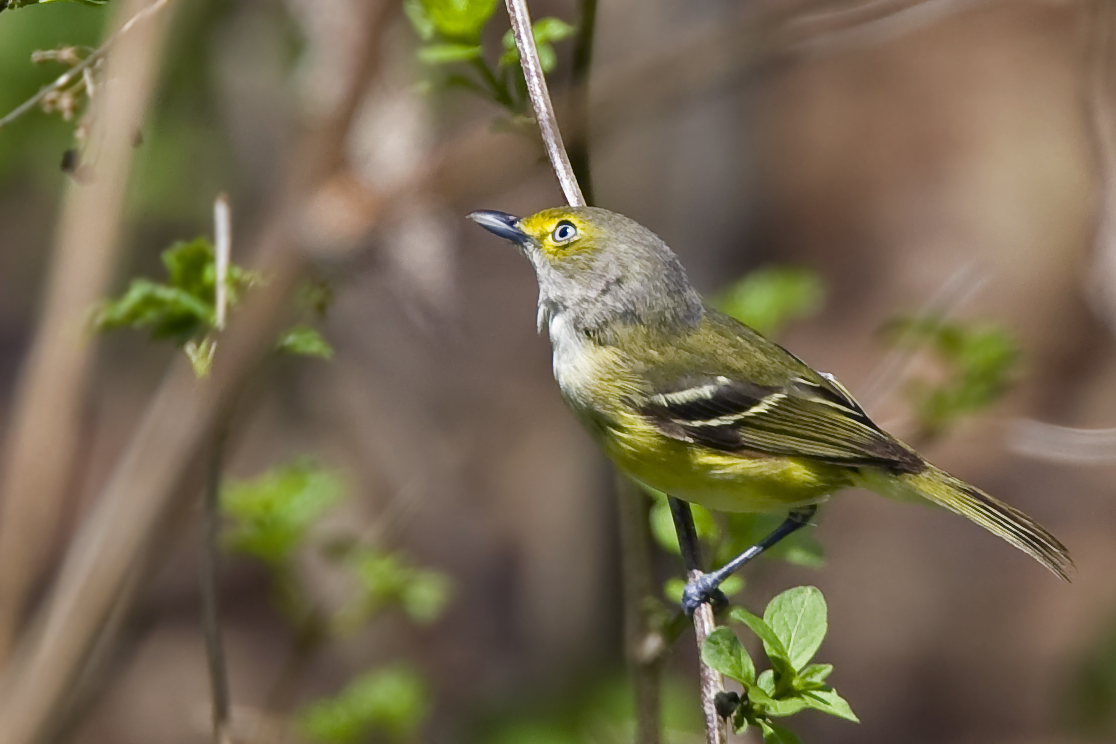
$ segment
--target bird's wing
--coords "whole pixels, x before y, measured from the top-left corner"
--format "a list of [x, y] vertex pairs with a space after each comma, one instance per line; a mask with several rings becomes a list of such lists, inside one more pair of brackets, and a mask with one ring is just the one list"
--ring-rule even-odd
[[[630, 399], [630, 404], [665, 436], [721, 451], [748, 452], [804, 458], [851, 466], [873, 466], [901, 472], [919, 472], [925, 467], [921, 458], [875, 425], [844, 387], [829, 375], [817, 373], [785, 350], [747, 330], [749, 335], [727, 339], [733, 343], [701, 344], [700, 349], [719, 348], [716, 360], [704, 352], [687, 353], [686, 344], [677, 347], [678, 356], [651, 375], [652, 389]], [[749, 373], [750, 360], [758, 356], [784, 356], [777, 367], [788, 373], [775, 379]], [[717, 336], [737, 328], [717, 328]], [[695, 375], [694, 369], [716, 370]], [[670, 370], [687, 371], [681, 375], [673, 375]]]

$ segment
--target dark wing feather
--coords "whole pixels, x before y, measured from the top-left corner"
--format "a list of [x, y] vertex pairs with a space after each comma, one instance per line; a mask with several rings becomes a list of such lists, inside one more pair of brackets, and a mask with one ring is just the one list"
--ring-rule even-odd
[[786, 386], [770, 387], [721, 376], [691, 379], [671, 390], [657, 393], [632, 404], [666, 436], [718, 450], [732, 452], [752, 452], [805, 458], [850, 466], [876, 466], [899, 472], [920, 472], [925, 466], [921, 458], [877, 427], [844, 388], [827, 376], [813, 380], [794, 378]]

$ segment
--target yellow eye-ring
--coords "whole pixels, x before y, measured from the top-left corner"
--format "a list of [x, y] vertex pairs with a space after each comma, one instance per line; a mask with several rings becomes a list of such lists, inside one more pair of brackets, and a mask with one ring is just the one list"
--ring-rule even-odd
[[575, 225], [568, 221], [563, 220], [556, 225], [551, 234], [552, 241], [556, 244], [565, 244], [575, 239], [578, 235], [578, 231]]

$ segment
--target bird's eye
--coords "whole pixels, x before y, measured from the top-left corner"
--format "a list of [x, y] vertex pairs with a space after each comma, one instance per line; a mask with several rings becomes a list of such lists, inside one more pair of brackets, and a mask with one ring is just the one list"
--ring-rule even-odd
[[571, 222], [563, 221], [556, 226], [552, 232], [551, 237], [554, 243], [559, 244], [568, 243], [577, 237], [578, 232], [576, 227]]

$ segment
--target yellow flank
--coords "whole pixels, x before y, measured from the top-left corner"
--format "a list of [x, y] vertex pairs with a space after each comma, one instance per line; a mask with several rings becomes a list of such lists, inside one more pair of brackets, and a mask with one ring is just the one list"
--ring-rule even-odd
[[802, 459], [768, 455], [720, 452], [665, 437], [638, 415], [628, 413], [616, 428], [608, 427], [600, 431], [599, 440], [608, 455], [617, 466], [637, 481], [658, 490], [715, 510], [738, 512], [784, 513], [790, 509], [824, 501], [832, 491], [850, 484], [846, 469]]

